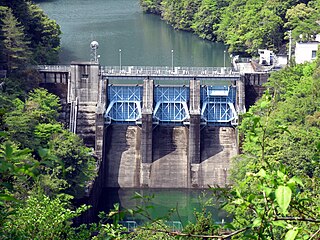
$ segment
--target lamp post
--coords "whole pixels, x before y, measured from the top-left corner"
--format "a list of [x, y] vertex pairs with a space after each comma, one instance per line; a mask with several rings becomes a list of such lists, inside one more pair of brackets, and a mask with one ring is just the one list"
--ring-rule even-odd
[[224, 50], [224, 65], [223, 66], [225, 70], [225, 66], [226, 56], [226, 50]]
[[174, 71], [174, 57], [173, 53], [174, 55], [174, 51], [172, 48], [171, 53], [171, 58], [172, 62], [171, 60], [172, 64], [172, 71]]
[[121, 59], [122, 61], [121, 56], [121, 49], [119, 49], [119, 63], [120, 71], [121, 73], [122, 66]]
[[292, 45], [292, 30], [289, 30], [289, 43], [288, 58], [288, 65], [290, 66], [291, 59]]

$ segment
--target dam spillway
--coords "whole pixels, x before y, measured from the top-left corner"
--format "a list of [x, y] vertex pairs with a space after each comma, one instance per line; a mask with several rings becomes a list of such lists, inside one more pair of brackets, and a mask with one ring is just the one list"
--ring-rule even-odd
[[173, 69], [166, 67], [124, 67], [120, 69], [109, 67], [103, 67], [96, 63], [88, 62], [73, 62], [69, 67], [43, 67], [39, 69], [45, 84], [66, 84], [67, 120], [70, 130], [81, 136], [87, 145], [93, 147], [99, 160], [99, 176], [102, 187], [109, 187], [134, 188], [138, 187], [161, 188], [203, 188], [215, 185], [223, 186], [228, 184], [228, 173], [231, 158], [237, 154], [238, 150], [236, 126], [238, 117], [244, 106], [244, 87], [239, 73], [235, 72], [230, 68], [189, 68], [177, 67]]

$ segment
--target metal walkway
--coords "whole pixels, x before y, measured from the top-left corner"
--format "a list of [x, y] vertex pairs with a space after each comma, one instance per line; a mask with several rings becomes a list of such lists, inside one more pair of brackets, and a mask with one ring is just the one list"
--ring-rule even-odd
[[[238, 77], [240, 74], [240, 72], [230, 67], [188, 67], [178, 66], [173, 68], [166, 66], [122, 66], [121, 68], [118, 66], [100, 66], [100, 71], [102, 76], [113, 77], [123, 77], [127, 76], [134, 77], [140, 76], [145, 77], [149, 76], [160, 77], [170, 76], [171, 77], [204, 77], [208, 78], [213, 77]], [[70, 65], [39, 65], [34, 67], [41, 72], [70, 72], [71, 68]]]
[[101, 66], [100, 70], [103, 75], [114, 76], [128, 76], [126, 75], [133, 76], [205, 76], [210, 77], [219, 75], [228, 76], [234, 76], [239, 75], [239, 72], [230, 67], [181, 67], [177, 66], [172, 69], [172, 67], [164, 66], [121, 66], [121, 70], [119, 66]]

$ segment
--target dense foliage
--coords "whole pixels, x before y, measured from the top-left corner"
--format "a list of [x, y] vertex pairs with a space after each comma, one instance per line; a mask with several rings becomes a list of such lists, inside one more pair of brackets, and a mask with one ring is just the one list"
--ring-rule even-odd
[[246, 228], [241, 239], [246, 237], [255, 236], [261, 239], [318, 239], [320, 219], [319, 208], [320, 204], [319, 199], [320, 190], [319, 185], [320, 174], [319, 170], [320, 136], [319, 126], [320, 106], [320, 60], [316, 62], [289, 67], [271, 75], [267, 84], [269, 91], [245, 114], [240, 129], [244, 139], [242, 150], [242, 154], [237, 157], [233, 165], [234, 190], [228, 202], [227, 208], [234, 216], [234, 226], [241, 228]]
[[229, 45], [231, 52], [244, 51], [253, 54], [257, 53], [257, 48], [268, 48], [275, 51], [281, 50], [288, 31], [292, 29], [292, 35], [294, 40], [299, 40], [301, 35], [303, 40], [312, 40], [320, 30], [319, 21], [320, 11], [319, 0], [291, 0], [281, 1], [259, 0], [254, 1], [240, 0], [154, 0], [140, 0], [141, 6], [146, 12], [159, 14], [167, 22], [177, 29], [192, 31], [202, 38], [214, 41], [222, 41]]
[[[24, 95], [11, 94], [11, 92], [19, 93], [24, 90], [13, 91], [12, 86], [17, 87], [18, 83], [14, 86], [9, 83], [15, 80], [9, 78], [5, 89], [0, 95], [0, 177], [0, 239], [63, 239], [70, 235], [72, 239], [78, 239], [78, 234], [71, 225], [73, 218], [88, 208], [83, 207], [73, 211], [70, 201], [74, 197], [78, 198], [84, 195], [87, 184], [96, 176], [96, 165], [92, 150], [86, 147], [78, 136], [66, 130], [62, 124], [58, 122], [60, 103], [59, 98], [46, 90], [37, 88]], [[79, 233], [85, 234], [87, 239], [86, 230]]]

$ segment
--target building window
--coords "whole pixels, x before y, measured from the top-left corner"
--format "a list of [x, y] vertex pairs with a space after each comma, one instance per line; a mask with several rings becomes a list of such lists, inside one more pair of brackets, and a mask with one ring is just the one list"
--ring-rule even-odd
[[316, 57], [316, 50], [312, 50], [312, 57], [310, 58], [315, 59]]

